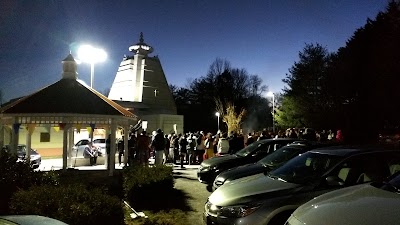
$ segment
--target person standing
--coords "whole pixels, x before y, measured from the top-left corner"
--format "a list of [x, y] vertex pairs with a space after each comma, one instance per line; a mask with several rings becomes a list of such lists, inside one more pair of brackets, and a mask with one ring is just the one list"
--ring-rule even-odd
[[136, 135], [137, 134], [133, 133], [130, 135], [130, 139], [128, 141], [128, 162], [129, 166], [133, 165], [134, 158], [135, 156], [135, 152], [137, 155], [136, 150]]
[[119, 165], [121, 165], [122, 157], [124, 154], [124, 137], [123, 135], [121, 141], [120, 139], [117, 145], [118, 149], [118, 159]]
[[182, 135], [179, 141], [180, 150], [179, 148], [180, 164], [182, 169], [183, 168], [184, 168], [183, 164], [185, 157], [186, 159], [187, 149], [188, 143], [186, 135]]
[[111, 139], [111, 134], [109, 134], [107, 139], [106, 140], [106, 146], [107, 162], [107, 170], [110, 169], [110, 157], [111, 159], [110, 155], [111, 147], [110, 143]]
[[164, 156], [165, 154], [164, 158], [165, 158], [164, 164], [168, 162], [169, 162], [169, 156], [170, 158], [169, 154], [170, 144], [170, 139], [169, 139], [167, 134], [166, 133], [164, 137], [165, 139], [165, 145]]
[[147, 136], [146, 131], [142, 131], [140, 135], [137, 138], [136, 147], [138, 160], [141, 165], [143, 165], [147, 166], [150, 155], [150, 148], [149, 150], [150, 142], [150, 138]]
[[204, 158], [207, 159], [214, 157], [214, 138], [213, 138], [211, 133], [208, 133], [206, 137], [205, 144], [206, 151], [205, 156]]
[[251, 133], [249, 133], [245, 144], [247, 145], [245, 146], [248, 146], [254, 142], [254, 138]]
[[196, 140], [196, 155], [197, 161], [200, 165], [201, 164], [203, 160], [203, 156], [205, 153], [205, 142], [204, 137], [202, 132], [200, 132], [200, 133]]
[[162, 165], [163, 163], [163, 159], [165, 146], [165, 142], [164, 135], [161, 129], [157, 129], [156, 135], [155, 136], [153, 140], [151, 145], [155, 152], [155, 165]]
[[222, 138], [219, 138], [219, 140], [217, 146], [217, 154], [220, 155], [228, 154], [229, 150], [229, 142], [227, 138], [227, 134], [225, 132], [222, 136]]
[[195, 156], [196, 141], [193, 134], [190, 134], [187, 140], [188, 140], [188, 153], [187, 160], [189, 165], [193, 164], [195, 160], [196, 157]]

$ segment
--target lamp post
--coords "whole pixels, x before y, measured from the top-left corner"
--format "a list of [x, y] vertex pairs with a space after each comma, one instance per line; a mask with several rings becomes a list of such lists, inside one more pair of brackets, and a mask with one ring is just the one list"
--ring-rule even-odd
[[82, 45], [78, 50], [78, 58], [84, 62], [89, 63], [91, 67], [91, 73], [90, 87], [93, 88], [94, 72], [94, 64], [100, 62], [104, 62], [107, 57], [107, 56], [106, 52], [102, 49], [93, 47], [89, 45]]
[[268, 97], [272, 97], [272, 121], [273, 129], [273, 133], [275, 133], [275, 120], [274, 122], [275, 118], [274, 120], [275, 108], [275, 96], [273, 92], [269, 91], [266, 96]]
[[218, 133], [219, 129], [220, 115], [220, 114], [221, 113], [217, 112], [215, 114], [217, 117], [218, 121], [217, 122], [217, 127], [218, 125], [217, 129], [218, 127], [217, 131]]

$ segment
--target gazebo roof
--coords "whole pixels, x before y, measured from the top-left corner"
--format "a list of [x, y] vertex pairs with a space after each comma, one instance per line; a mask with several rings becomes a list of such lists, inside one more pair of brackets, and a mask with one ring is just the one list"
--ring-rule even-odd
[[121, 115], [129, 117], [135, 117], [135, 115], [124, 108], [93, 89], [74, 79], [62, 79], [57, 82], [17, 101], [5, 106], [0, 112], [7, 114], [22, 114], [26, 113], [35, 114], [59, 114], [63, 113], [72, 114], [85, 114], [108, 115]]
[[58, 81], [32, 94], [7, 105], [0, 109], [0, 113], [4, 115], [8, 114], [39, 115], [48, 115], [50, 116], [55, 115], [59, 116], [63, 114], [70, 115], [74, 115], [87, 116], [91, 115], [96, 116], [121, 116], [136, 119], [136, 115], [126, 109], [80, 81], [76, 79], [76, 64], [71, 54], [70, 54], [63, 60], [63, 77]]

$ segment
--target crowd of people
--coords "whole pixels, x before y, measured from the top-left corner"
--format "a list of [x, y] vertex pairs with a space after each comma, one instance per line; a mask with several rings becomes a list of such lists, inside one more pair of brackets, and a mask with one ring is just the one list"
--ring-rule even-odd
[[[128, 140], [128, 164], [137, 163], [148, 166], [149, 158], [153, 157], [155, 161], [155, 165], [161, 165], [167, 163], [179, 164], [183, 168], [185, 164], [199, 164], [204, 160], [219, 155], [230, 154], [234, 153], [256, 141], [264, 139], [277, 138], [296, 138], [322, 142], [327, 141], [343, 141], [343, 136], [340, 130], [334, 132], [331, 130], [318, 132], [310, 128], [290, 128], [286, 130], [281, 130], [276, 133], [264, 130], [259, 132], [251, 132], [246, 135], [239, 133], [232, 132], [228, 133], [219, 131], [215, 134], [210, 133], [204, 133], [203, 131], [195, 132], [190, 132], [182, 134], [166, 134], [160, 129], [150, 134], [143, 130], [140, 134], [131, 134]], [[121, 158], [125, 152], [122, 138], [117, 144], [119, 165], [122, 164]]]

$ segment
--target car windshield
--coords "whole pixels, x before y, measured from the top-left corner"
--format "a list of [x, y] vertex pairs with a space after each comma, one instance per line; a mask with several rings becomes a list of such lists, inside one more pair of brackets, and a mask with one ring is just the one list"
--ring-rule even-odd
[[285, 146], [273, 152], [267, 156], [257, 162], [265, 166], [272, 168], [275, 168], [282, 164], [286, 162], [297, 155], [301, 152], [303, 148], [296, 146]]
[[344, 158], [337, 155], [323, 154], [315, 152], [307, 152], [296, 157], [292, 159], [282, 166], [272, 171], [268, 174], [272, 177], [281, 179], [291, 183], [303, 184], [318, 179], [341, 160]]
[[259, 142], [255, 142], [251, 144], [235, 153], [235, 155], [237, 155], [243, 157], [244, 157], [255, 151], [258, 147], [262, 145], [263, 144]]
[[105, 139], [96, 139], [92, 142], [95, 143], [97, 144], [98, 143], [105, 143]]

